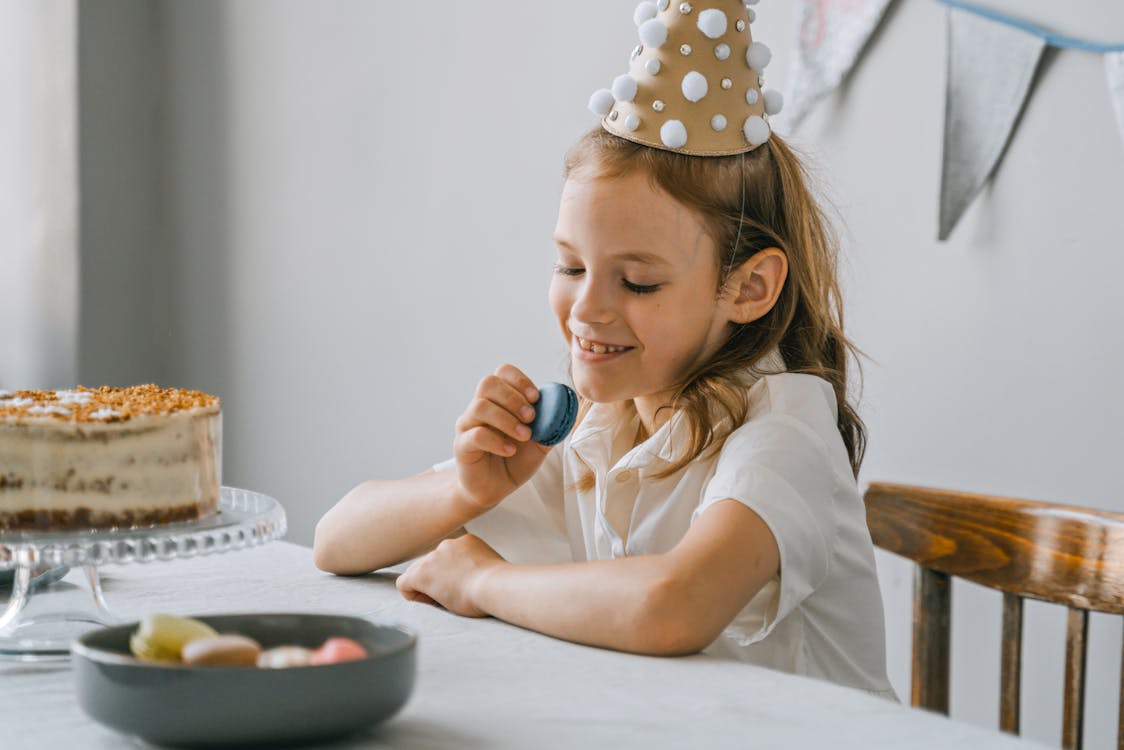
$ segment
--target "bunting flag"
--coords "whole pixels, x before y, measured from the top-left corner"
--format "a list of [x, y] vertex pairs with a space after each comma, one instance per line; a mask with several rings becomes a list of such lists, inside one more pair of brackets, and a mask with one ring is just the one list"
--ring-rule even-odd
[[[948, 7], [948, 66], [939, 226], [939, 238], [945, 241], [999, 163], [1032, 88], [1042, 54], [1046, 46], [1079, 50], [1105, 55], [1109, 83], [1121, 128], [1124, 134], [1124, 43], [1102, 43], [1056, 33], [1027, 20], [1004, 14], [982, 0], [937, 0]], [[1091, 20], [1099, 17], [1093, 4], [1082, 4]]]
[[785, 118], [790, 128], [797, 127], [817, 103], [837, 88], [849, 74], [893, 0], [800, 0], [800, 37], [790, 71], [786, 95]]
[[[948, 8], [946, 100], [938, 236], [945, 241], [987, 181], [998, 168], [1032, 89], [1046, 47], [1063, 48], [1104, 55], [1108, 86], [1122, 139], [1124, 135], [1124, 32], [1117, 21], [1120, 11], [1100, 0], [1072, 0], [1065, 13], [1072, 36], [1046, 28], [1061, 17], [1038, 2], [1024, 3], [1007, 0], [936, 0]], [[894, 0], [801, 0], [799, 10], [799, 38], [790, 73], [784, 118], [794, 130], [821, 100], [840, 86], [851, 73]]]
[[940, 200], [939, 239], [945, 241], [998, 164], [1029, 94], [1046, 44], [1042, 38], [1015, 27], [957, 8], [951, 8], [948, 23], [948, 46], [944, 146]]
[[1122, 138], [1124, 138], [1124, 52], [1116, 52], [1105, 55], [1106, 69], [1109, 88]]

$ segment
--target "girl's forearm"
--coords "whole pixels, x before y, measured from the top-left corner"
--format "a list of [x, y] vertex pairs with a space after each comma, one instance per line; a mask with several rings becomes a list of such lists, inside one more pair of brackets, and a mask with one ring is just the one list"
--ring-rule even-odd
[[358, 574], [397, 564], [423, 554], [485, 510], [461, 498], [455, 471], [432, 472], [397, 480], [372, 480], [357, 486], [324, 515], [316, 526], [313, 549], [315, 565], [325, 571], [343, 575]]
[[655, 655], [672, 655], [693, 653], [706, 646], [720, 632], [721, 627], [714, 631], [697, 612], [689, 612], [688, 585], [678, 577], [666, 556], [652, 555], [610, 560], [554, 565], [517, 565], [501, 562], [492, 566], [474, 582], [473, 601], [480, 609], [497, 618], [562, 639], [619, 650]]

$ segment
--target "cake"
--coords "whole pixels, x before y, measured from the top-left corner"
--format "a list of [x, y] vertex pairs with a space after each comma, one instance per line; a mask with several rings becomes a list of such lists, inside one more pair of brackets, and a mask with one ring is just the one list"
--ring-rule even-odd
[[221, 411], [219, 398], [201, 392], [144, 385], [122, 388], [0, 391], [0, 530], [67, 530], [91, 528], [147, 526], [194, 519], [217, 510], [221, 479]]

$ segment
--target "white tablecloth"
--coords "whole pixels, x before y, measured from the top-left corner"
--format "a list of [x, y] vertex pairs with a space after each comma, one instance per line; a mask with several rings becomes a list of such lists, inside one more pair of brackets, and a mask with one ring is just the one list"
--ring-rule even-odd
[[[403, 601], [394, 587], [392, 573], [340, 579], [315, 570], [309, 549], [280, 541], [259, 548], [181, 561], [107, 566], [101, 569], [106, 596], [117, 615], [131, 620], [154, 611], [188, 614], [295, 611], [352, 614], [403, 624], [418, 632], [418, 680], [413, 696], [402, 712], [385, 724], [331, 748], [741, 748], [820, 748], [861, 747], [865, 749], [1030, 748], [1038, 745], [912, 709], [839, 686], [700, 655], [683, 658], [642, 657], [571, 644], [490, 619], [461, 618], [434, 607]], [[0, 748], [120, 748], [128, 742], [85, 716], [74, 700], [69, 667], [0, 662]]]

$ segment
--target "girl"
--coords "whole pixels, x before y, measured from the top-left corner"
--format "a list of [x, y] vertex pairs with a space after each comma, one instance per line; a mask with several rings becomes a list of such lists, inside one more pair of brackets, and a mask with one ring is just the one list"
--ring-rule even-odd
[[586, 134], [568, 154], [556, 233], [557, 263], [548, 298], [571, 356], [571, 376], [582, 403], [578, 424], [565, 442], [551, 449], [529, 441], [537, 389], [520, 369], [506, 364], [482, 380], [455, 428], [454, 459], [414, 478], [363, 483], [342, 499], [316, 526], [315, 564], [335, 574], [359, 574], [420, 557], [397, 581], [405, 598], [442, 606], [462, 616], [492, 616], [563, 639], [642, 654], [671, 655], [704, 651], [894, 696], [885, 674], [883, 613], [865, 512], [855, 479], [863, 454], [864, 427], [847, 399], [847, 357], [853, 350], [842, 329], [833, 239], [794, 153], [775, 134], [757, 145], [747, 124], [740, 154], [709, 156], [661, 141], [642, 143], [609, 131], [610, 114], [602, 126]]

